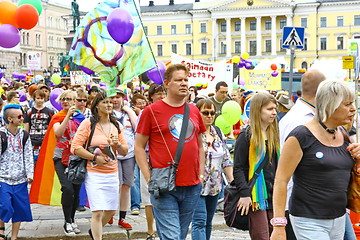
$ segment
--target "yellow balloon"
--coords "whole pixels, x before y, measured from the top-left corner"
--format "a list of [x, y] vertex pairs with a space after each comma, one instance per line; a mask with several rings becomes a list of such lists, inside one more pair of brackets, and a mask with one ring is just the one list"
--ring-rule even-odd
[[245, 60], [249, 58], [249, 54], [246, 52], [245, 52], [241, 54], [242, 59], [244, 59]]
[[240, 62], [240, 57], [239, 56], [235, 56], [232, 58], [232, 62], [236, 64]]

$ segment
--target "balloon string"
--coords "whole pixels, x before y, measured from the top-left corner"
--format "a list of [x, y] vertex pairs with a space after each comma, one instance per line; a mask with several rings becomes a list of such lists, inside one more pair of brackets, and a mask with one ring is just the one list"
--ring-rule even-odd
[[137, 10], [137, 14], [139, 17], [140, 22], [145, 36], [149, 47], [150, 49], [151, 54], [157, 68], [159, 74], [162, 81], [163, 82], [164, 80], [162, 75], [160, 71], [160, 69], [156, 61], [153, 51], [151, 47], [150, 42], [147, 35], [144, 30], [144, 26], [139, 12], [135, 3], [135, 0], [133, 2], [133, 3], [135, 6], [136, 12]]

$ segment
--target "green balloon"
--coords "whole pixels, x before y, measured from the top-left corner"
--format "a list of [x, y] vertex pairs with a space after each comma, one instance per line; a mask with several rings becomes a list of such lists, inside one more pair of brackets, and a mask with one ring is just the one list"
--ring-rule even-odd
[[43, 10], [41, 0], [20, 0], [18, 4], [18, 6], [24, 5], [25, 4], [29, 4], [33, 6], [37, 9], [39, 17], [42, 12], [42, 8]]
[[51, 77], [51, 81], [55, 84], [58, 85], [61, 81], [61, 77], [57, 74], [53, 74]]
[[221, 115], [217, 117], [215, 121], [215, 125], [219, 127], [222, 131], [225, 134], [229, 134], [232, 129], [232, 125], [226, 121], [222, 115]]
[[222, 107], [222, 114], [224, 118], [229, 124], [233, 125], [237, 123], [240, 119], [242, 113], [240, 105], [236, 102], [231, 100], [232, 101], [227, 101]]
[[238, 84], [234, 82], [233, 85], [233, 89], [238, 89], [239, 87], [239, 85]]

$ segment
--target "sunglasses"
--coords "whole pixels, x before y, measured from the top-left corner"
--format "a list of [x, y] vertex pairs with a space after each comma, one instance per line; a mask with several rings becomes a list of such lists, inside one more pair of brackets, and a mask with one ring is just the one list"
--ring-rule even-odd
[[215, 112], [213, 111], [208, 112], [210, 111], [204, 111], [200, 113], [204, 115], [204, 116], [208, 116], [209, 115], [214, 116], [215, 114]]
[[89, 100], [85, 99], [75, 99], [79, 102], [87, 102]]
[[12, 117], [15, 118], [19, 119], [24, 118], [24, 115], [20, 114], [22, 115], [18, 115], [17, 117]]
[[59, 100], [63, 102], [64, 101], [69, 101], [67, 102], [74, 100], [71, 98], [62, 98]]

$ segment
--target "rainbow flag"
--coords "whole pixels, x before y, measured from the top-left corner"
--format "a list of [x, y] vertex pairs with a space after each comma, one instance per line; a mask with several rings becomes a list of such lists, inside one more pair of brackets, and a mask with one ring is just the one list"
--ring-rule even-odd
[[[136, 8], [134, 0], [105, 0], [105, 2], [99, 3], [96, 8], [88, 12], [81, 22], [76, 31], [70, 51], [69, 55], [73, 56], [73, 62], [92, 70], [102, 76], [106, 81], [107, 85], [114, 89], [117, 84], [117, 80], [120, 79], [120, 84], [131, 80], [135, 77], [156, 66], [156, 63], [142, 26], [141, 20]], [[122, 45], [113, 40], [107, 29], [107, 17], [113, 9], [120, 7], [120, 8], [128, 10], [132, 16], [135, 28], [132, 36], [128, 42]]]
[[40, 151], [38, 160], [36, 164], [34, 175], [34, 180], [31, 186], [30, 193], [30, 203], [36, 203], [46, 205], [57, 206], [61, 206], [61, 185], [59, 181], [58, 177], [55, 171], [53, 157], [54, 152], [56, 145], [56, 138], [53, 126], [55, 123], [63, 121], [66, 115], [66, 111], [62, 110], [54, 115], [51, 120], [47, 131], [44, 138]]

